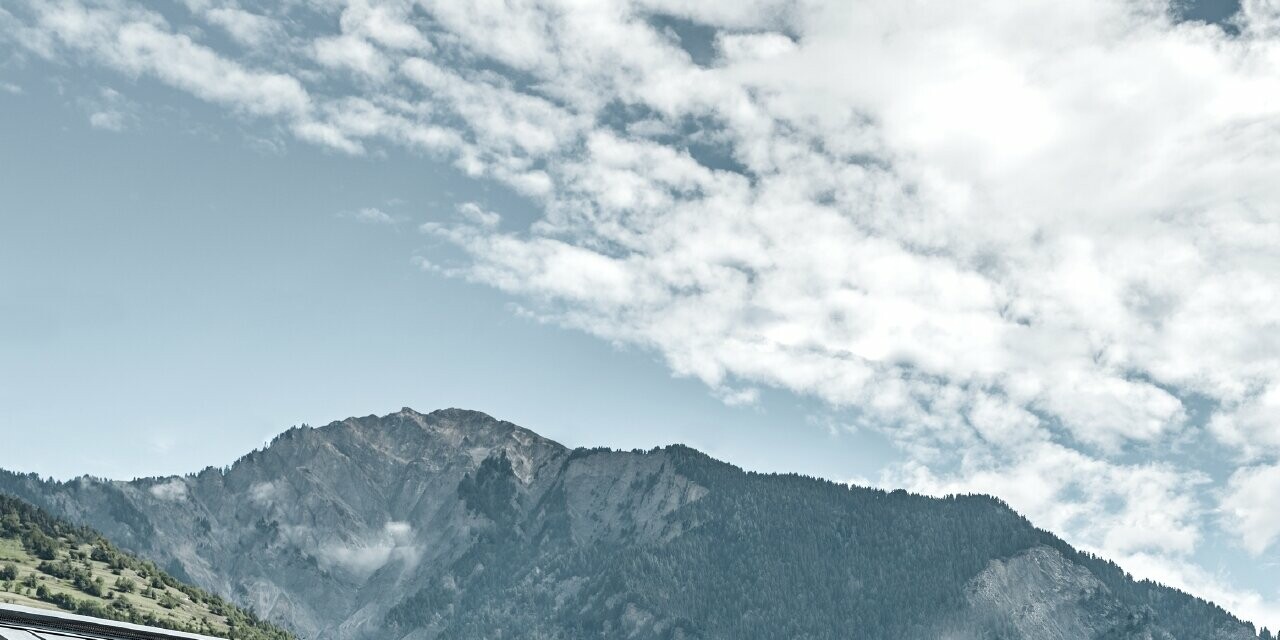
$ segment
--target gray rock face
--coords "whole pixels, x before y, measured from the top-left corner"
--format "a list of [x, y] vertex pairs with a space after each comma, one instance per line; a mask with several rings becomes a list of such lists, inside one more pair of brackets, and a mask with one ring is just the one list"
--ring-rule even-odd
[[424, 414], [408, 409], [382, 417], [353, 418], [318, 428], [293, 428], [226, 469], [208, 469], [193, 475], [122, 482], [83, 478], [64, 483], [0, 472], [0, 489], [102, 533], [119, 545], [155, 560], [175, 574], [245, 605], [307, 638], [327, 640], [474, 638], [844, 638], [1245, 638], [1252, 630], [1216, 607], [1157, 586], [1134, 583], [1111, 565], [1081, 556], [990, 498], [934, 499], [841, 486], [806, 478], [749, 474], [680, 446], [644, 452], [569, 449], [527, 430], [477, 412], [450, 409]]
[[[1013, 630], [1018, 637], [1064, 640], [1105, 637], [1108, 632], [1136, 621], [1127, 619], [1124, 611], [1110, 597], [1107, 587], [1085, 567], [1071, 562], [1051, 547], [1038, 546], [1006, 560], [993, 560], [987, 569], [971, 580], [966, 589], [966, 598], [976, 618], [995, 621], [996, 626]], [[1151, 631], [1138, 621], [1138, 637], [1151, 638]]]

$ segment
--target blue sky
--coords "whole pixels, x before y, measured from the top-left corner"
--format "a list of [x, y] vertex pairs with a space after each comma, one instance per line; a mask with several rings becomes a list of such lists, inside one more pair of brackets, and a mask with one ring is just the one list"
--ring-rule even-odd
[[[378, 158], [353, 158], [304, 144], [262, 148], [270, 129], [228, 119], [200, 102], [144, 80], [136, 82], [73, 69], [10, 63], [3, 80], [23, 88], [0, 99], [0, 210], [6, 211], [0, 267], [3, 302], [0, 401], [6, 445], [0, 467], [63, 478], [87, 474], [116, 478], [181, 473], [229, 463], [293, 424], [315, 424], [410, 406], [423, 411], [452, 406], [481, 409], [573, 446], [647, 447], [686, 442], [751, 469], [802, 472], [836, 478], [874, 475], [895, 453], [882, 438], [832, 432], [839, 415], [810, 399], [779, 392], [758, 406], [729, 407], [694, 380], [675, 378], [650, 351], [608, 343], [513, 313], [510, 296], [418, 269], [412, 258], [441, 249], [415, 228], [423, 221], [449, 219], [457, 201], [514, 202], [509, 189], [468, 178], [447, 163], [393, 150]], [[139, 124], [119, 133], [94, 127], [88, 120], [104, 86], [126, 91]], [[369, 223], [358, 216], [372, 207], [400, 220], [395, 224]]]
[[571, 9], [533, 1], [502, 8], [404, 0], [263, 3], [207, 0], [161, 3], [0, 3], [0, 467], [58, 477], [168, 475], [227, 463], [291, 425], [411, 408], [472, 407], [521, 424], [571, 446], [647, 447], [681, 441], [753, 470], [790, 471], [931, 493], [991, 492], [1078, 546], [1118, 560], [1127, 570], [1208, 596], [1247, 618], [1280, 627], [1280, 589], [1269, 576], [1280, 559], [1280, 295], [1274, 247], [1280, 240], [1280, 79], [1280, 11], [1267, 2], [975, 1], [962, 9], [879, 0], [685, 4], [654, 0], [619, 0]]

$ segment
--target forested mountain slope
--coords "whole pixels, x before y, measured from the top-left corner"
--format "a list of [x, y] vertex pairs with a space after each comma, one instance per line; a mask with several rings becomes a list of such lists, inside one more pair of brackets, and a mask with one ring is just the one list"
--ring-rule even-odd
[[152, 562], [123, 553], [94, 530], [65, 523], [28, 504], [8, 496], [0, 495], [0, 602], [41, 608], [58, 609], [83, 615], [241, 640], [291, 640], [291, 635], [215, 595], [182, 583], [157, 568]]
[[226, 469], [207, 469], [195, 475], [124, 482], [82, 478], [65, 483], [0, 472], [0, 489], [103, 532], [175, 574], [239, 602], [309, 638], [401, 638], [762, 638], [1062, 638], [1252, 638], [1254, 629], [1216, 606], [1149, 582], [1133, 581], [1113, 564], [1078, 552], [988, 496], [936, 498], [847, 486], [801, 476], [748, 473], [681, 445], [646, 451], [573, 450], [482, 413], [452, 409], [425, 414], [408, 410], [291, 430]]

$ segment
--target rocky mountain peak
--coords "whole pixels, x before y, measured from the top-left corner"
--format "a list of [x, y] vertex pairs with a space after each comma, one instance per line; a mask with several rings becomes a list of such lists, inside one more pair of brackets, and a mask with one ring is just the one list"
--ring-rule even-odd
[[525, 446], [541, 446], [563, 449], [563, 446], [534, 432], [509, 422], [500, 420], [480, 411], [452, 408], [423, 413], [405, 406], [399, 411], [382, 416], [372, 414], [364, 417], [353, 417], [331, 423], [318, 429], [322, 434], [345, 429], [356, 432], [366, 440], [375, 441], [393, 437], [399, 439], [414, 435], [404, 427], [415, 426], [420, 430], [423, 437], [439, 438], [459, 446], [496, 446], [508, 441], [515, 442]]
[[312, 466], [324, 459], [347, 459], [357, 464], [399, 468], [407, 465], [438, 469], [449, 467], [473, 468], [495, 451], [504, 451], [511, 460], [517, 474], [525, 480], [539, 462], [566, 451], [562, 445], [509, 422], [499, 420], [482, 412], [452, 408], [424, 413], [405, 407], [394, 413], [349, 418], [312, 429], [306, 427], [291, 429], [275, 439], [265, 450], [251, 454], [236, 462], [236, 468], [272, 460], [291, 467]]

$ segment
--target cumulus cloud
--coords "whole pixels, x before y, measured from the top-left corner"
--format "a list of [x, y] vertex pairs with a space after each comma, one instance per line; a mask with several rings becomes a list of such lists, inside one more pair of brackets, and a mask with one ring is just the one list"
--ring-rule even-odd
[[1280, 383], [1272, 381], [1268, 386], [1257, 393], [1231, 405], [1229, 411], [1220, 412], [1213, 417], [1210, 427], [1219, 439], [1239, 449], [1249, 460], [1275, 456], [1275, 452], [1280, 451]]
[[[1214, 25], [1176, 21], [1172, 5], [1158, 0], [996, 1], [928, 5], [890, 0], [721, 3], [621, 0], [578, 5], [549, 0], [494, 4], [353, 0], [325, 6], [337, 30], [288, 33], [300, 43], [270, 62], [217, 50], [138, 4], [31, 3], [14, 15], [11, 41], [40, 56], [104, 65], [125, 74], [152, 77], [244, 116], [275, 119], [301, 140], [354, 154], [388, 143], [449, 160], [469, 176], [503, 183], [541, 209], [539, 220], [519, 228], [502, 223], [502, 213], [460, 202], [457, 220], [421, 226], [466, 257], [418, 256], [422, 268], [499, 288], [519, 298], [528, 314], [658, 353], [676, 374], [699, 379], [728, 403], [752, 403], [757, 388], [774, 387], [812, 396], [847, 414], [851, 428], [879, 430], [899, 445], [909, 461], [885, 477], [926, 491], [991, 490], [1074, 542], [1158, 575], [1198, 576], [1191, 557], [1208, 536], [1231, 536], [1256, 553], [1275, 545], [1275, 523], [1256, 505], [1274, 489], [1268, 470], [1280, 454], [1280, 258], [1280, 134], [1280, 14], [1268, 0], [1245, 1], [1234, 35]], [[711, 57], [693, 55], [653, 23], [659, 14], [707, 26]], [[377, 566], [384, 544], [330, 553], [338, 565]], [[1183, 454], [1206, 442], [1225, 452], [1212, 461]], [[1237, 469], [1226, 486], [1211, 481], [1214, 464]]]
[[1245, 548], [1253, 555], [1260, 555], [1280, 537], [1280, 464], [1271, 466], [1250, 467], [1237, 470], [1230, 478], [1222, 507], [1225, 516], [1234, 522], [1240, 533]]
[[1123, 557], [1147, 554], [1162, 557], [1190, 555], [1202, 537], [1199, 524], [1205, 506], [1195, 498], [1195, 489], [1209, 480], [1204, 475], [1188, 474], [1166, 464], [1122, 465], [1103, 461], [1048, 441], [1025, 447], [1016, 458], [1000, 464], [967, 460], [957, 472], [938, 475], [923, 464], [911, 463], [882, 482], [898, 486], [908, 486], [925, 493], [943, 495], [975, 491], [1000, 496], [1039, 525], [1054, 531], [1071, 531], [1076, 544], [1088, 550]]

